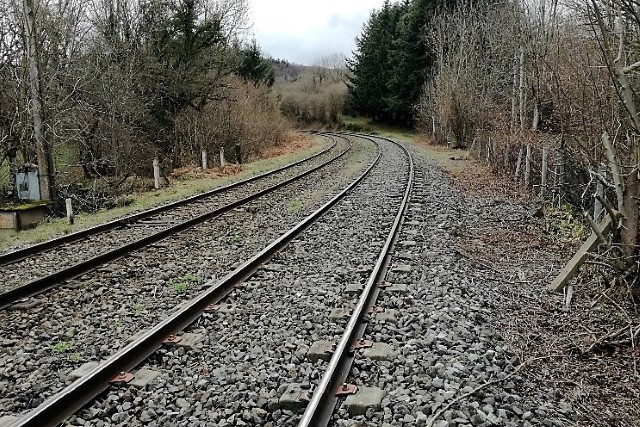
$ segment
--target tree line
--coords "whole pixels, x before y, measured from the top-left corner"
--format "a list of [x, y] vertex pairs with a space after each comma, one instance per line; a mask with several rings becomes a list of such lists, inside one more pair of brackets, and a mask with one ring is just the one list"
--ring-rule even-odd
[[544, 147], [558, 153], [555, 167], [565, 175], [564, 192], [577, 209], [590, 209], [599, 202], [592, 197], [598, 185], [605, 186], [603, 201], [614, 216], [613, 244], [605, 253], [614, 259], [602, 262], [638, 281], [638, 268], [640, 173], [640, 119], [638, 112], [640, 81], [640, 15], [636, 2], [629, 0], [600, 1], [518, 0], [480, 1], [406, 0], [401, 2], [386, 1], [380, 9], [372, 12], [357, 41], [357, 48], [349, 62], [350, 69], [348, 110], [381, 121], [411, 125], [423, 131], [437, 141], [459, 147], [482, 147], [493, 165], [513, 175], [518, 157], [527, 146], [541, 152]]
[[245, 155], [250, 156], [266, 146], [287, 138], [288, 125], [279, 112], [277, 100], [270, 89], [274, 81], [274, 70], [255, 42], [248, 44], [241, 42], [248, 26], [248, 0], [99, 0], [94, 2], [43, 0], [0, 0], [0, 165], [5, 167], [29, 162], [38, 164], [44, 198], [55, 200], [57, 188], [73, 179], [99, 178], [115, 186], [128, 176], [146, 174], [151, 170], [151, 159], [158, 156], [167, 170], [194, 162], [202, 149], [215, 150], [241, 143]]

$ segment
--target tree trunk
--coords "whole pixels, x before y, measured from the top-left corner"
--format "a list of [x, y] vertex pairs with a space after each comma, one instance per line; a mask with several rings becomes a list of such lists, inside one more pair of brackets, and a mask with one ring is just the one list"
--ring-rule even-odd
[[513, 69], [513, 84], [511, 98], [511, 132], [515, 134], [516, 128], [516, 123], [518, 118], [517, 114], [518, 96], [518, 80], [519, 60], [519, 56], [517, 51], [514, 58]]
[[[623, 204], [624, 208], [623, 214], [625, 218], [624, 227], [621, 232], [620, 239], [624, 252], [627, 257], [634, 257], [637, 251], [637, 247], [640, 242], [639, 235], [639, 229], [640, 223], [639, 219], [640, 211], [639, 199], [640, 195], [640, 181], [637, 173], [630, 173], [626, 179], [625, 191]], [[632, 258], [627, 261], [634, 259]]]
[[519, 62], [520, 74], [519, 99], [519, 109], [520, 131], [524, 133], [525, 125], [525, 111], [526, 107], [525, 92], [525, 57], [524, 46], [520, 51], [520, 58]]
[[37, 147], [38, 165], [41, 199], [55, 201], [55, 189], [53, 160], [50, 145], [46, 138], [46, 134], [45, 130], [46, 124], [42, 98], [39, 63], [38, 58], [38, 48], [36, 22], [36, 0], [24, 0], [23, 4], [25, 41], [27, 56], [27, 63], [29, 71], [30, 106], [33, 122], [33, 132]]

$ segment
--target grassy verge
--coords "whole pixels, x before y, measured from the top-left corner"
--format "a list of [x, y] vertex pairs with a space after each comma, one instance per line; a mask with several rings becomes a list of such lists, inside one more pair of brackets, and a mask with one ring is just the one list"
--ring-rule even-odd
[[65, 218], [51, 219], [35, 229], [16, 232], [5, 230], [0, 230], [0, 252], [4, 252], [14, 247], [42, 242], [58, 236], [81, 230], [159, 205], [193, 196], [233, 182], [248, 178], [302, 159], [318, 152], [327, 147], [328, 143], [323, 138], [315, 138], [307, 144], [296, 144], [276, 152], [274, 157], [270, 157], [245, 164], [240, 168], [231, 169], [236, 174], [220, 176], [214, 169], [213, 175], [194, 174], [187, 174], [176, 180], [170, 187], [156, 191], [135, 193], [130, 196], [134, 201], [130, 205], [109, 210], [104, 210], [91, 214], [84, 213], [77, 216], [74, 225], [69, 225]]

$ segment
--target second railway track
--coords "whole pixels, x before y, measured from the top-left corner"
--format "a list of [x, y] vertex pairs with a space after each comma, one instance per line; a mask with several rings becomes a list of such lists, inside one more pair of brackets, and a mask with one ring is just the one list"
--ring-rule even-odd
[[[346, 154], [349, 148], [341, 138], [329, 137], [334, 141], [333, 145], [316, 156], [270, 173], [261, 175], [263, 179], [251, 179], [244, 181], [243, 185], [234, 184], [206, 194], [158, 208], [79, 233], [82, 237], [70, 242], [65, 238], [59, 239], [56, 251], [41, 251], [43, 247], [37, 246], [34, 255], [8, 265], [0, 266], [0, 276], [4, 278], [0, 284], [0, 309], [29, 296], [35, 295], [52, 287], [65, 280], [69, 280], [88, 272], [103, 264], [113, 261], [134, 251], [156, 243], [173, 234], [181, 232], [270, 193], [334, 162]], [[54, 241], [47, 244], [53, 245]]]

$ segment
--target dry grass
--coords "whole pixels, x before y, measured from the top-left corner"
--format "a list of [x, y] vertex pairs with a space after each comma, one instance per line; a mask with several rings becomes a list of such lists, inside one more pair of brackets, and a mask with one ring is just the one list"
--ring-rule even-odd
[[42, 242], [61, 235], [67, 234], [120, 218], [135, 212], [148, 209], [158, 205], [182, 199], [277, 168], [302, 159], [318, 152], [327, 147], [327, 143], [321, 138], [316, 139], [297, 133], [292, 133], [290, 141], [266, 151], [263, 158], [243, 165], [227, 165], [223, 170], [217, 168], [204, 172], [196, 168], [184, 168], [177, 170], [172, 178], [170, 187], [156, 191], [134, 193], [128, 196], [134, 201], [131, 205], [108, 210], [102, 210], [92, 214], [79, 214], [73, 226], [69, 225], [65, 219], [52, 219], [35, 229], [17, 232], [0, 230], [0, 252], [4, 252], [16, 247]]

